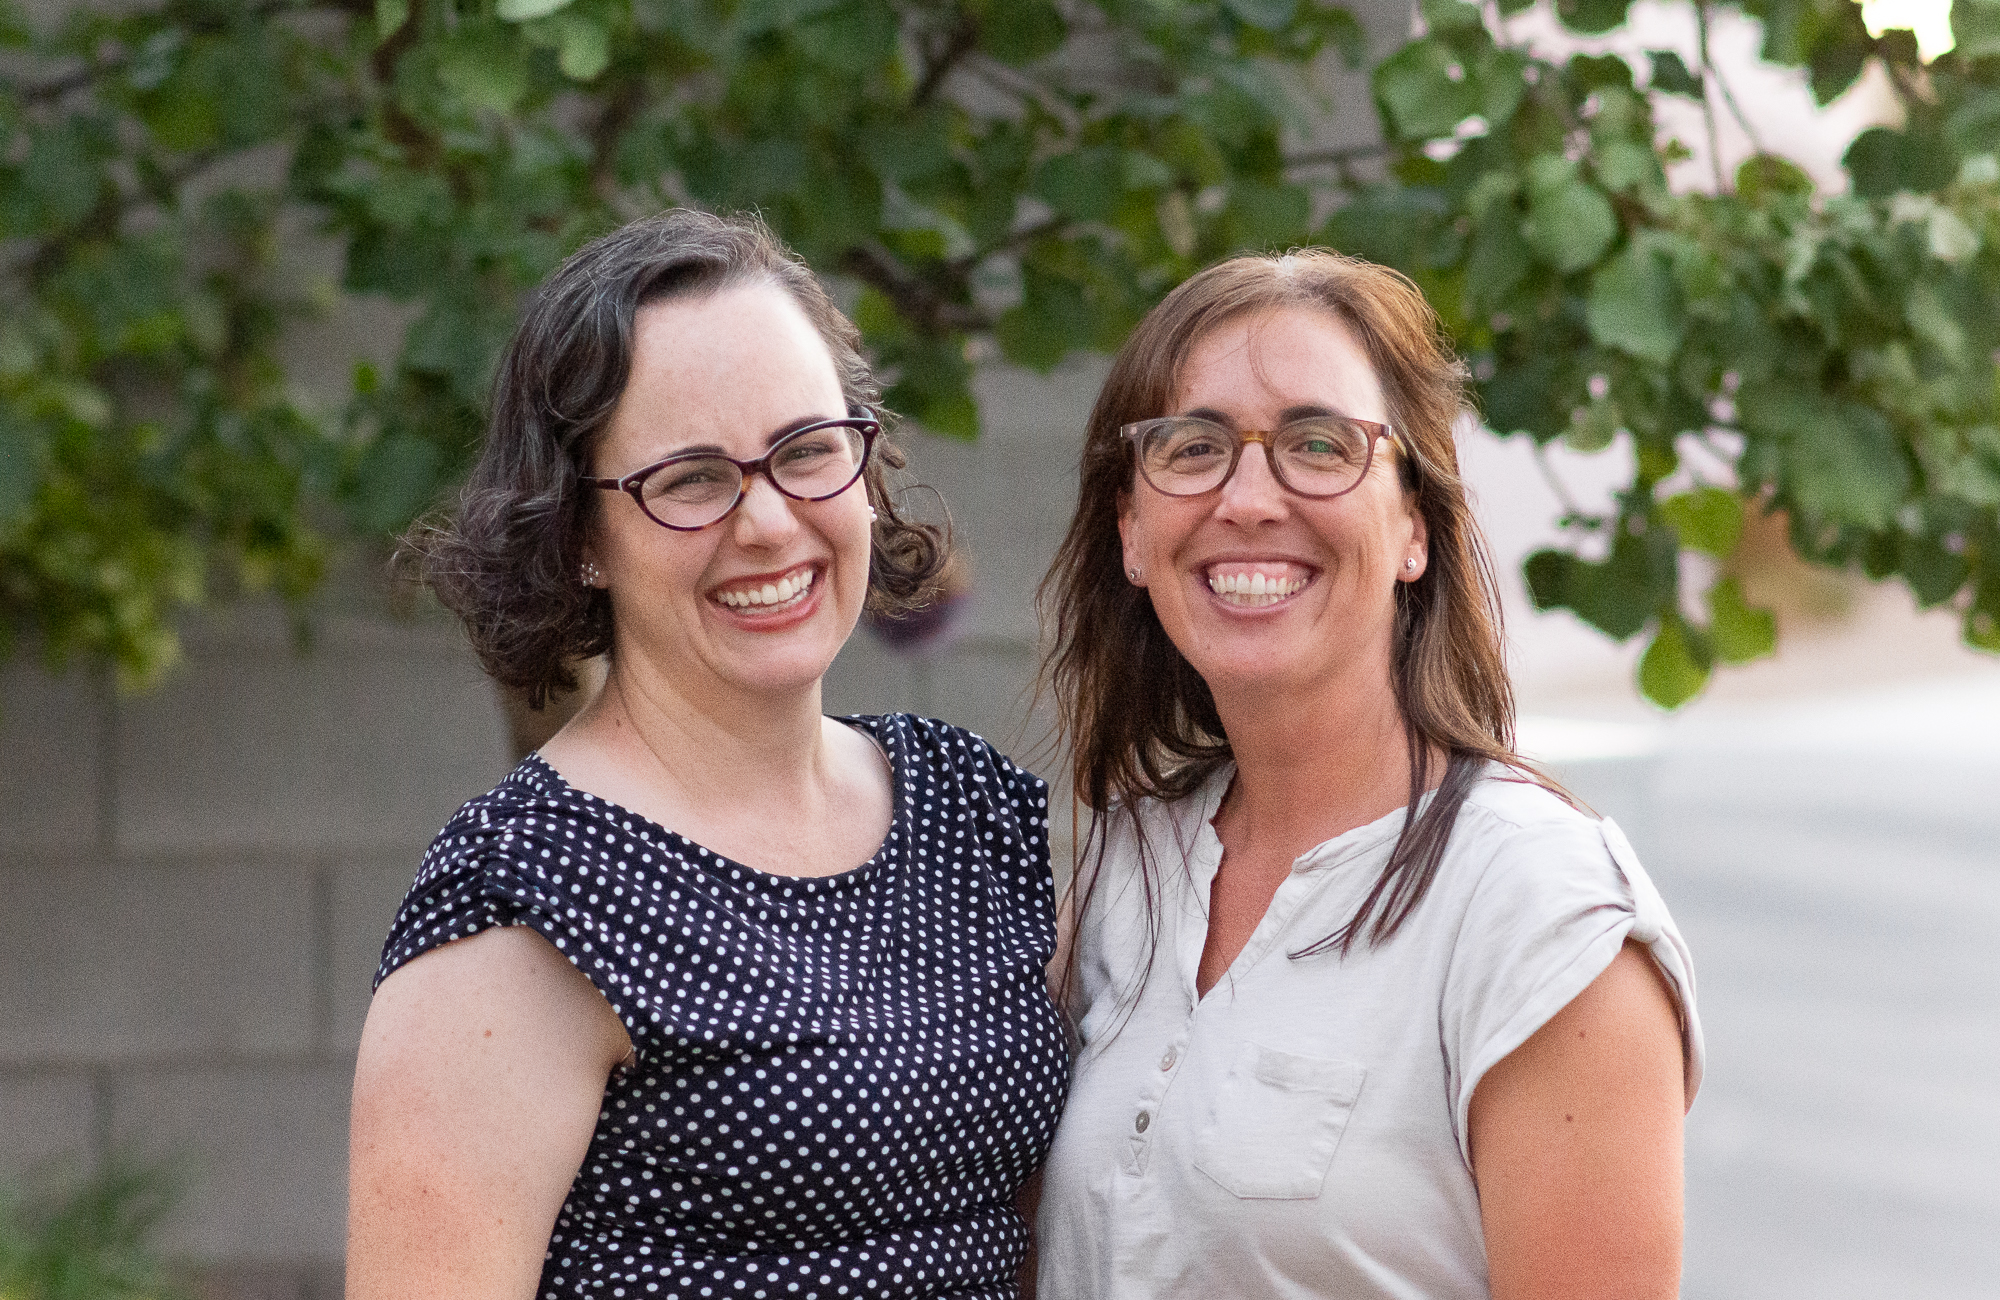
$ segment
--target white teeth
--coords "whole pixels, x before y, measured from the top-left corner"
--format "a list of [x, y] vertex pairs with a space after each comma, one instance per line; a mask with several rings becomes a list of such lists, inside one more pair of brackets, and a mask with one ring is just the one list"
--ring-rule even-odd
[[716, 592], [716, 599], [729, 607], [739, 609], [776, 606], [790, 603], [804, 594], [810, 587], [814, 579], [814, 572], [809, 569], [795, 575], [789, 575], [774, 582], [768, 582], [756, 587]]
[[1294, 595], [1306, 585], [1307, 579], [1303, 577], [1289, 579], [1254, 571], [1248, 574], [1222, 574], [1209, 576], [1208, 583], [1212, 590], [1232, 604], [1255, 607], [1273, 604]]

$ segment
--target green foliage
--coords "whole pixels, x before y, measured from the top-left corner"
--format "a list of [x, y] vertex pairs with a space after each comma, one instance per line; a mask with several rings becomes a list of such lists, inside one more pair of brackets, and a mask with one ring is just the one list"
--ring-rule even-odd
[[148, 1246], [150, 1232], [176, 1199], [175, 1179], [160, 1168], [117, 1163], [58, 1197], [38, 1201], [0, 1200], [0, 1295], [9, 1300], [167, 1300], [179, 1293]]
[[[1485, 416], [1499, 431], [1592, 452], [1626, 444], [1636, 471], [1605, 517], [1569, 513], [1578, 544], [1529, 561], [1532, 594], [1620, 638], [1652, 633], [1640, 685], [1664, 705], [1698, 692], [1713, 665], [1770, 651], [1771, 620], [1720, 585], [1699, 602], [1683, 593], [1682, 550], [1727, 558], [1749, 511], [1786, 510], [1799, 553], [1818, 563], [1903, 579], [1924, 603], [1958, 608], [1971, 644], [2000, 646], [2000, 0], [1957, 0], [1958, 51], [1923, 67], [1906, 32], [1868, 38], [1852, 0], [1746, 0], [1770, 59], [1803, 67], [1823, 100], [1879, 61], [1903, 100], [1903, 121], [1854, 142], [1852, 195], [1825, 196], [1783, 158], [1757, 157], [1709, 194], [1669, 192], [1653, 113], [1659, 95], [1732, 103], [1707, 61], [1665, 51], [1549, 62], [1495, 38], [1490, 11], [1461, 0], [1423, 0], [1423, 29], [1370, 73], [1387, 140], [1387, 178], [1357, 180], [1350, 156], [1298, 152], [1321, 103], [1307, 69], [1324, 54], [1358, 61], [1364, 45], [1352, 14], [1322, 0], [496, 0], [165, 0], [154, 6], [77, 7], [52, 31], [30, 29], [13, 0], [0, 0], [0, 283], [0, 635], [31, 633], [49, 656], [108, 655], [128, 686], [151, 683], [173, 662], [175, 611], [228, 591], [310, 592], [333, 536], [394, 531], [461, 475], [476, 443], [490, 371], [525, 291], [587, 237], [672, 202], [761, 211], [814, 266], [843, 278], [897, 409], [943, 436], [977, 435], [970, 354], [1046, 370], [1076, 351], [1110, 349], [1158, 297], [1201, 265], [1234, 251], [1322, 241], [1403, 268], [1425, 288], [1476, 372]], [[412, 320], [392, 366], [358, 368], [352, 390], [317, 406], [288, 383], [277, 339], [326, 296], [282, 262], [303, 225], [342, 250], [339, 290], [406, 303]], [[1556, 12], [1579, 33], [1622, 24], [1627, 0], [1561, 0]], [[1735, 471], [1705, 483], [1681, 462], [1690, 439]]]
[[[1635, 469], [1607, 516], [1568, 515], [1580, 549], [1540, 552], [1526, 566], [1537, 606], [1566, 609], [1616, 639], [1652, 631], [1638, 680], [1648, 698], [1671, 708], [1700, 692], [1715, 662], [1742, 663], [1775, 649], [1775, 622], [1724, 580], [1697, 606], [1683, 593], [1682, 549], [1728, 559], [1742, 534], [1745, 510], [1785, 510], [1796, 550], [1812, 562], [1905, 580], [1922, 604], [1956, 606], [1969, 643], [1992, 648], [2000, 612], [2000, 481], [1993, 476], [2000, 399], [2000, 43], [1986, 36], [2000, 9], [1994, 0], [1958, 0], [1959, 49], [1925, 67], [1906, 32], [1868, 38], [1849, 0], [1744, 4], [1765, 25], [1765, 57], [1805, 66], [1822, 101], [1847, 88], [1870, 59], [1882, 63], [1903, 102], [1903, 126], [1864, 133], [1848, 152], [1853, 194], [1821, 195], [1794, 164], [1765, 154], [1707, 193], [1669, 193], [1661, 166], [1652, 95], [1698, 95], [1717, 74], [1657, 51], [1640, 68], [1651, 90], [1636, 89], [1633, 67], [1613, 56], [1531, 61], [1505, 116], [1472, 106], [1504, 102], [1483, 80], [1503, 50], [1485, 23], [1439, 23], [1376, 70], [1376, 88], [1395, 147], [1391, 177], [1332, 218], [1327, 242], [1399, 265], [1419, 280], [1474, 366], [1486, 418], [1498, 430], [1591, 453], [1625, 441]], [[1556, 9], [1573, 30], [1594, 33], [1623, 20], [1621, 0], [1579, 0]], [[1682, 453], [1706, 443], [1705, 463], [1733, 464], [1734, 476], [1704, 483]]]

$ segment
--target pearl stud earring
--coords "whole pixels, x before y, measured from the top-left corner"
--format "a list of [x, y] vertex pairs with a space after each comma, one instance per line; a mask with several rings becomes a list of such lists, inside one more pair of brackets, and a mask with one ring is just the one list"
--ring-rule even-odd
[[1418, 566], [1418, 562], [1414, 557], [1406, 558], [1403, 566], [1406, 572], [1415, 572]]
[[1140, 578], [1140, 570], [1136, 567], [1131, 567], [1127, 569], [1127, 575], [1130, 580], [1136, 583]]

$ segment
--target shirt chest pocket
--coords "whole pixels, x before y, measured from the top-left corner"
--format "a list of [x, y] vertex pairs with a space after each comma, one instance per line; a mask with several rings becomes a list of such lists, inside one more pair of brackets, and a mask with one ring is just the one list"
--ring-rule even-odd
[[1309, 1199], [1317, 1197], [1361, 1089], [1366, 1069], [1355, 1063], [1296, 1055], [1247, 1042], [1219, 1088], [1211, 1116], [1195, 1141], [1194, 1165], [1233, 1195], [1248, 1199]]

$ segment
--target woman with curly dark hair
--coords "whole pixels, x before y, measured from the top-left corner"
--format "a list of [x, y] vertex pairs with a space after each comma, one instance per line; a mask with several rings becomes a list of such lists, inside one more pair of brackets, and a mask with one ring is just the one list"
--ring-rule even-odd
[[1043, 1174], [1039, 1243], [1043, 1298], [1225, 1296], [1238, 1300], [1673, 1297], [1680, 1267], [1681, 1115], [1699, 1080], [1702, 1056], [1689, 959], [1670, 918], [1618, 829], [1578, 808], [1516, 755], [1497, 592], [1455, 455], [1453, 429], [1464, 409], [1461, 371], [1418, 289], [1397, 273], [1323, 250], [1232, 259], [1193, 276], [1142, 321], [1115, 360], [1086, 430], [1079, 508], [1043, 591], [1053, 645], [1048, 671], [1074, 758], [1075, 792], [1095, 815], [1072, 895], [1076, 937], [1062, 974], [1082, 1041], [1068, 1109]]
[[756, 221], [676, 211], [630, 225], [581, 250], [531, 301], [498, 375], [490, 434], [454, 517], [413, 536], [431, 585], [461, 617], [490, 674], [538, 703], [573, 685], [580, 658], [607, 656], [607, 682], [574, 719], [491, 792], [465, 805], [433, 843], [388, 939], [357, 1065], [352, 1139], [349, 1296], [1009, 1296], [1027, 1246], [1014, 1198], [1048, 1146], [1065, 1088], [1067, 1052], [1043, 974], [1055, 942], [1044, 786], [970, 734], [910, 716], [823, 717], [821, 680], [866, 605], [893, 615], [920, 602], [944, 560], [940, 535], [897, 514], [882, 473], [902, 460], [886, 440], [857, 335], [812, 275]]

